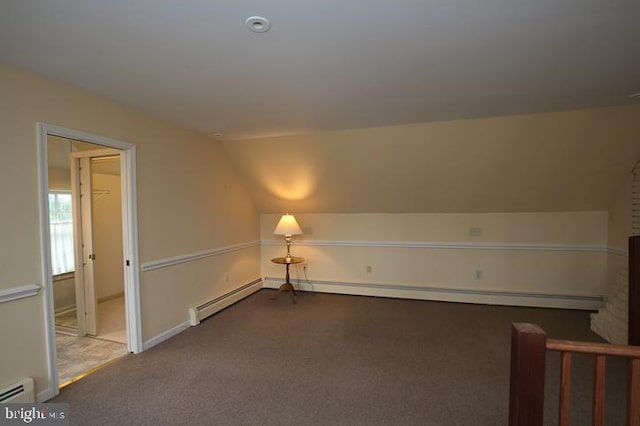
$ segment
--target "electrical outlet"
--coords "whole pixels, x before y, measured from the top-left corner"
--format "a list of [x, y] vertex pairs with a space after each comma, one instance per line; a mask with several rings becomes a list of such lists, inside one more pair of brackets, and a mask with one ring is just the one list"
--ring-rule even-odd
[[482, 236], [482, 231], [483, 231], [481, 227], [471, 227], [469, 231], [469, 235], [472, 236]]
[[370, 265], [366, 265], [366, 271], [367, 273], [371, 273], [372, 271], [372, 266]]
[[475, 280], [482, 280], [483, 278], [483, 271], [481, 270], [475, 270]]
[[225, 273], [224, 276], [224, 281], [227, 282], [228, 282], [229, 279], [228, 274], [229, 273]]

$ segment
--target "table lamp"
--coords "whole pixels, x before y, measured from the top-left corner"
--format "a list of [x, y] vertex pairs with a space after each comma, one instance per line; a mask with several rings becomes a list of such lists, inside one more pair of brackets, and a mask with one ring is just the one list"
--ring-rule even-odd
[[299, 235], [303, 233], [294, 216], [288, 213], [283, 215], [277, 225], [273, 233], [276, 235], [283, 235], [287, 246], [287, 250], [286, 261], [289, 262], [294, 258], [290, 253], [290, 248], [291, 240], [293, 235]]

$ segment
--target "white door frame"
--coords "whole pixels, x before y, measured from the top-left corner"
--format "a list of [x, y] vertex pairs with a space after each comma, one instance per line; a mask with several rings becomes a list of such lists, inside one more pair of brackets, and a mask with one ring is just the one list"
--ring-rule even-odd
[[[116, 149], [106, 148], [93, 150], [70, 152], [70, 168], [73, 203], [73, 220], [75, 265], [84, 265], [75, 269], [75, 286], [78, 336], [83, 336], [87, 334], [98, 335], [97, 314], [97, 295], [94, 278], [93, 267], [93, 259], [89, 258], [89, 254], [93, 254], [92, 222], [91, 167], [91, 158], [113, 155], [120, 157], [121, 151]], [[83, 198], [80, 193], [86, 194]], [[80, 166], [84, 162], [84, 167]]]
[[42, 280], [44, 284], [46, 337], [48, 352], [47, 356], [49, 379], [52, 388], [43, 394], [47, 400], [59, 393], [59, 386], [57, 364], [51, 254], [48, 197], [48, 170], [47, 137], [49, 135], [72, 139], [121, 150], [121, 172], [123, 241], [125, 298], [126, 302], [127, 345], [130, 352], [138, 353], [143, 351], [140, 306], [139, 264], [138, 250], [136, 174], [136, 147], [132, 144], [101, 136], [44, 123], [37, 123], [40, 196], [40, 227], [42, 271]]

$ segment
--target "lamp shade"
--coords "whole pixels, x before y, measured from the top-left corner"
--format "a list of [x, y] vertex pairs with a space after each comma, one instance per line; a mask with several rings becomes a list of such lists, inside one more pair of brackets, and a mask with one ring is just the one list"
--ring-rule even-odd
[[283, 215], [277, 225], [273, 233], [277, 235], [299, 235], [303, 233], [294, 216], [287, 213], [288, 214]]

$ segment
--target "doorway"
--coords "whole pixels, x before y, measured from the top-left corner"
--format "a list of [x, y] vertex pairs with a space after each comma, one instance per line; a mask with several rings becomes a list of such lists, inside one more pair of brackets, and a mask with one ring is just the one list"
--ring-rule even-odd
[[[42, 213], [43, 266], [48, 328], [49, 370], [53, 397], [59, 392], [60, 385], [122, 354], [142, 351], [140, 328], [137, 241], [135, 214], [135, 146], [123, 142], [45, 124], [39, 124]], [[69, 257], [69, 233], [74, 241]]]
[[[127, 353], [125, 310], [122, 226], [122, 209], [120, 169], [120, 151], [70, 139], [50, 135], [47, 139], [49, 157], [49, 202], [51, 237], [51, 248], [58, 373], [59, 383], [63, 386], [93, 369]], [[69, 252], [74, 252], [73, 258], [69, 260]]]

